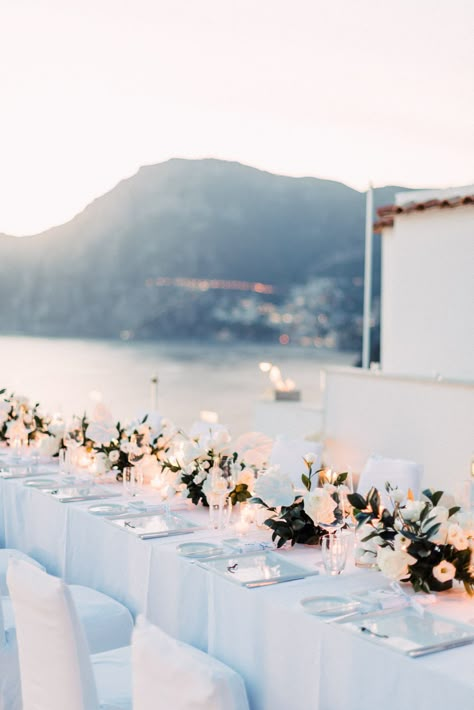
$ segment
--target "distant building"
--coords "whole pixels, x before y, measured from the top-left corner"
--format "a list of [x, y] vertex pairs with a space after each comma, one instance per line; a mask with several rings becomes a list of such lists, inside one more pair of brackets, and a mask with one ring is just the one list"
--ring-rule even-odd
[[398, 196], [394, 205], [379, 209], [375, 231], [382, 234], [381, 366], [375, 369], [345, 368], [328, 368], [325, 375], [324, 441], [328, 458], [336, 469], [345, 470], [350, 465], [356, 473], [361, 470], [367, 457], [373, 453], [396, 458], [412, 459], [424, 465], [424, 486], [455, 491], [470, 476], [474, 450], [474, 186], [447, 190], [407, 192]]
[[378, 210], [379, 219], [374, 229], [382, 234], [381, 363], [382, 371], [402, 374], [436, 376], [474, 381], [474, 184], [468, 187], [434, 191], [407, 192], [397, 195], [395, 204]]

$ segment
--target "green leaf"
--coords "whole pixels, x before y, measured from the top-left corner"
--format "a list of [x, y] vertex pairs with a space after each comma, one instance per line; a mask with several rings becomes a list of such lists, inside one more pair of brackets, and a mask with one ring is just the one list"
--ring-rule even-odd
[[301, 477], [302, 482], [305, 487], [309, 492], [311, 488], [311, 482], [309, 477], [305, 474], [304, 473]]
[[366, 509], [368, 504], [366, 500], [363, 496], [358, 493], [352, 493], [348, 494], [347, 498], [350, 504], [355, 508], [361, 511]]

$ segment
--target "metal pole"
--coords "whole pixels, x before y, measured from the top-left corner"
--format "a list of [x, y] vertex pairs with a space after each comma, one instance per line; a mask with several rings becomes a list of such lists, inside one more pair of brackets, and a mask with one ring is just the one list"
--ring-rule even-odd
[[369, 188], [367, 192], [366, 201], [365, 247], [364, 282], [364, 299], [363, 322], [363, 338], [362, 361], [362, 367], [368, 369], [370, 365], [370, 332], [371, 310], [372, 280], [372, 253], [373, 231], [373, 189], [372, 184], [369, 184]]

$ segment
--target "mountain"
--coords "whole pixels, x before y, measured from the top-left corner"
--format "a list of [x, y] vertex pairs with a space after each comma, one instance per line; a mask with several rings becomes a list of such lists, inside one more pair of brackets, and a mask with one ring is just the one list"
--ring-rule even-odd
[[[238, 163], [215, 160], [173, 160], [141, 168], [134, 176], [120, 182], [113, 190], [95, 200], [71, 221], [32, 237], [16, 238], [0, 234], [0, 332], [18, 332], [31, 334], [117, 337], [123, 331], [147, 337], [199, 337], [215, 333], [223, 324], [217, 324], [215, 311], [229, 313], [246, 294], [224, 287], [228, 281], [259, 282], [273, 286], [275, 294], [258, 296], [263, 301], [283, 302], [293, 286], [320, 278], [333, 279], [343, 290], [363, 275], [365, 195], [338, 182], [311, 178], [295, 178], [271, 174]], [[376, 204], [389, 203], [400, 187], [386, 187], [376, 191]], [[259, 338], [260, 327], [253, 334]]]

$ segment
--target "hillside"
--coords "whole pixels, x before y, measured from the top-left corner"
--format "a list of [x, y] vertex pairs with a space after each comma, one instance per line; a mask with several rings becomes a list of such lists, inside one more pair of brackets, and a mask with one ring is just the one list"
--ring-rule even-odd
[[[194, 283], [188, 279], [253, 282], [273, 285], [273, 295], [258, 295], [251, 291], [252, 301], [282, 303], [293, 286], [322, 278], [334, 279], [334, 285], [347, 291], [344, 296], [358, 302], [360, 289], [355, 295], [351, 285], [363, 272], [363, 254], [365, 195], [340, 183], [312, 178], [295, 178], [275, 175], [236, 163], [214, 160], [173, 160], [145, 167], [96, 200], [70, 222], [37, 235], [20, 239], [0, 234], [0, 332], [19, 332], [33, 334], [117, 337], [123, 330], [147, 337], [198, 337], [216, 333], [245, 295], [234, 290]], [[266, 328], [254, 322], [252, 328], [230, 327], [230, 331], [257, 338], [269, 335]], [[387, 187], [376, 192], [376, 204], [391, 202], [394, 193], [404, 188]]]

